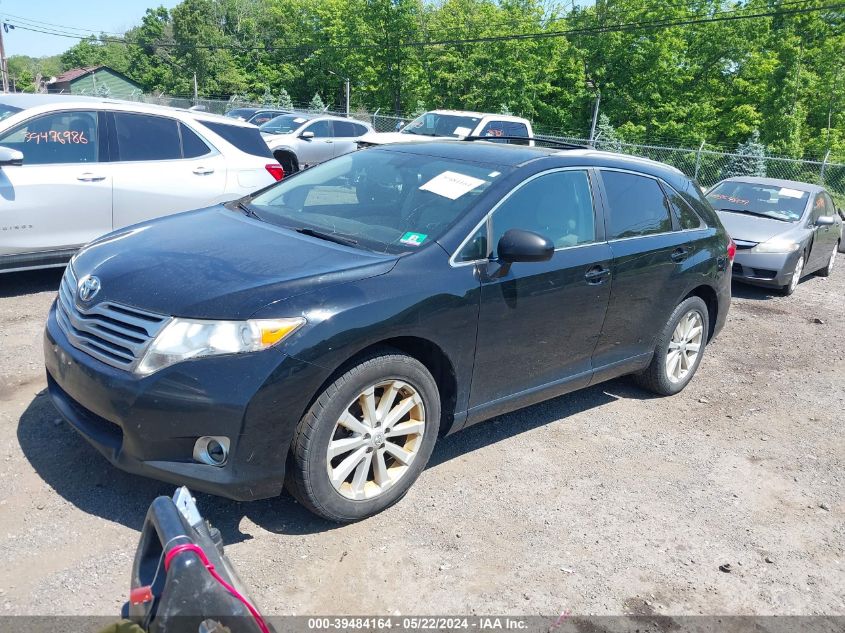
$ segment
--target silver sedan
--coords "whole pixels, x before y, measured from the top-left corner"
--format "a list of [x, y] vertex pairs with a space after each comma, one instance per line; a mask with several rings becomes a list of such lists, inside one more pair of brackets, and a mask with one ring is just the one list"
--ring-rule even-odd
[[786, 295], [792, 294], [803, 276], [816, 272], [824, 277], [831, 274], [842, 238], [842, 221], [828, 192], [821, 186], [787, 180], [753, 177], [735, 177], [720, 182], [707, 193], [707, 198], [717, 211], [722, 222], [738, 247], [733, 267], [733, 280], [756, 285], [780, 289]]

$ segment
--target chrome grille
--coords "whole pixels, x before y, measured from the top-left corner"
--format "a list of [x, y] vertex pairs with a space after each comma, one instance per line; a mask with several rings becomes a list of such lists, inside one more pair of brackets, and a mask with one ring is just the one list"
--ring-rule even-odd
[[132, 370], [140, 359], [151, 341], [169, 321], [170, 317], [145, 311], [118, 303], [104, 301], [87, 308], [80, 307], [76, 301], [77, 278], [69, 265], [60, 284], [56, 312], [58, 325], [73, 346], [107, 364], [120, 369]]

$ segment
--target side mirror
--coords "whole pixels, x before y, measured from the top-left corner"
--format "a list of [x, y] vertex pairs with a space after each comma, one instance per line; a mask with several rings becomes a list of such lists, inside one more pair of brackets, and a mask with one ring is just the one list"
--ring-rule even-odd
[[550, 240], [536, 233], [519, 229], [509, 229], [500, 239], [497, 246], [498, 260], [504, 263], [527, 262], [541, 262], [551, 260], [555, 249], [554, 245]]
[[0, 146], [0, 167], [5, 166], [20, 166], [23, 164], [24, 156], [21, 151], [5, 147]]
[[820, 227], [825, 226], [831, 226], [835, 224], [835, 220], [833, 216], [829, 215], [825, 216], [821, 216], [816, 219], [815, 225]]
[[300, 138], [309, 140], [315, 137], [315, 135], [313, 131], [305, 131], [300, 134]]

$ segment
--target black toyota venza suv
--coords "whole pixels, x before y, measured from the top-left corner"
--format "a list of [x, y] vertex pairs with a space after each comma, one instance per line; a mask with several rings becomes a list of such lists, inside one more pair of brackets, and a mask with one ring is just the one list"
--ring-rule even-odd
[[582, 149], [559, 149], [492, 144], [475, 140], [384, 146], [348, 154], [303, 172], [241, 201], [132, 226], [101, 238], [80, 251], [66, 271], [46, 326], [45, 351], [50, 396], [61, 414], [115, 465], [126, 470], [240, 500], [273, 497], [286, 485], [305, 506], [326, 518], [348, 522], [376, 513], [400, 499], [424, 468], [438, 437], [500, 414], [625, 374], [660, 395], [679, 393], [695, 374], [706, 345], [724, 325], [730, 301], [732, 243], [695, 184], [673, 168], [647, 160]]

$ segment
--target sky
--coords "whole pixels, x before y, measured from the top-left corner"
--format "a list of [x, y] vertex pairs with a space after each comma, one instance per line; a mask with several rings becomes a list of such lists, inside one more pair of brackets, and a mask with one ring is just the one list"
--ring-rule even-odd
[[73, 30], [83, 35], [85, 31], [122, 33], [139, 23], [148, 8], [162, 5], [168, 8], [176, 6], [179, 0], [0, 0], [0, 16], [4, 22], [21, 27], [3, 33], [6, 56], [19, 54], [37, 57], [57, 54], [63, 52], [79, 40], [25, 30], [24, 26], [45, 30]]

